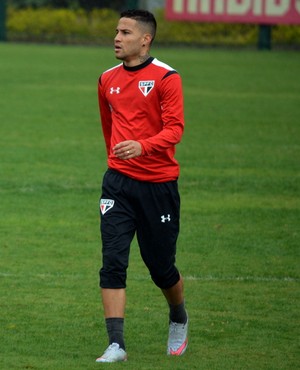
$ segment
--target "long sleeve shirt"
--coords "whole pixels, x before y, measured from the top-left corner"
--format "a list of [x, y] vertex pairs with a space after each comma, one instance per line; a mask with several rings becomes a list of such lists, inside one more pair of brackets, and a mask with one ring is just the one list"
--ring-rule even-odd
[[[147, 61], [140, 65], [133, 67], [127, 67], [122, 63], [106, 71], [100, 76], [98, 86], [98, 97], [102, 127], [108, 158], [108, 167], [136, 180], [152, 182], [163, 182], [175, 180], [179, 177], [179, 165], [175, 157], [175, 145], [180, 142], [183, 133], [184, 125], [183, 100], [182, 85], [180, 76], [173, 68], [151, 57]], [[113, 153], [112, 149], [116, 144], [126, 140], [136, 140], [142, 145], [142, 152], [141, 156], [126, 160], [117, 158]]]

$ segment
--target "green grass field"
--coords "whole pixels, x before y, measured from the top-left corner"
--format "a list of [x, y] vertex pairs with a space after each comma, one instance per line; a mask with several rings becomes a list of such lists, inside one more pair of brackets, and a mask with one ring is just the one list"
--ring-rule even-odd
[[[137, 370], [219, 370], [296, 369], [300, 367], [299, 332], [299, 264], [300, 208], [299, 192], [300, 138], [300, 53], [279, 51], [268, 52], [229, 50], [154, 49], [152, 54], [176, 68], [182, 75], [185, 93], [186, 129], [182, 143], [178, 146], [177, 157], [182, 166], [180, 182], [182, 201], [181, 233], [178, 245], [178, 265], [185, 279], [186, 300], [191, 322], [189, 348], [185, 356], [176, 359], [165, 356], [168, 325], [166, 304], [159, 291], [152, 283], [140, 259], [137, 244], [133, 242], [128, 279], [128, 299], [125, 330], [129, 359], [127, 363], [107, 365], [111, 368]], [[103, 70], [117, 63], [110, 48], [2, 44], [0, 48], [0, 210], [0, 329], [1, 369], [79, 370], [96, 369], [107, 366], [95, 363], [95, 358], [108, 346], [98, 286], [98, 271], [101, 259], [98, 206], [102, 176], [106, 168], [105, 149], [100, 127], [96, 93], [98, 77]]]

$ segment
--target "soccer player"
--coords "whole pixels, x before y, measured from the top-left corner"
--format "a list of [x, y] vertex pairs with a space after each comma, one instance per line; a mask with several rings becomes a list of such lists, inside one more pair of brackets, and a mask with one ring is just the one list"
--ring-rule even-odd
[[101, 357], [97, 358], [96, 362], [114, 362], [127, 360], [123, 331], [126, 293], [126, 273], [131, 241], [136, 233], [142, 259], [150, 272], [152, 280], [161, 290], [169, 306], [169, 334], [167, 346], [167, 355], [181, 356], [187, 348], [188, 317], [185, 307], [183, 291], [183, 279], [175, 265], [176, 243], [179, 231], [180, 201], [177, 183], [180, 168], [174, 157], [176, 144], [181, 141], [184, 125], [182, 84], [180, 76], [174, 69], [149, 55], [151, 45], [156, 34], [156, 21], [152, 13], [140, 9], [122, 12], [117, 26], [114, 47], [115, 57], [123, 62], [105, 72], [99, 77], [98, 94], [101, 120], [108, 158], [108, 169], [104, 176], [100, 204], [102, 248], [102, 266], [100, 270], [100, 285], [109, 345]]

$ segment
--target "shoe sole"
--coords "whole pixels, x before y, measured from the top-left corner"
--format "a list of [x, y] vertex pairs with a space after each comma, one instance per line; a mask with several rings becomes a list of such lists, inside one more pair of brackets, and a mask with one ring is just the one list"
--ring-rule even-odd
[[96, 359], [96, 363], [112, 363], [119, 362], [123, 362], [127, 361], [127, 358], [121, 360], [113, 361], [107, 361], [109, 360], [98, 358], [100, 359]]

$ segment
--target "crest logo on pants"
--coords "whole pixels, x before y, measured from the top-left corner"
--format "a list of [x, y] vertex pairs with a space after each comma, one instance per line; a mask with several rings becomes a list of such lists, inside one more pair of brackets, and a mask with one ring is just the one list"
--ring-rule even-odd
[[100, 210], [103, 216], [107, 211], [109, 211], [114, 205], [115, 201], [110, 199], [101, 199], [100, 202]]
[[139, 81], [139, 88], [141, 92], [142, 92], [144, 96], [147, 96], [153, 88], [155, 83], [154, 79], [149, 81]]

